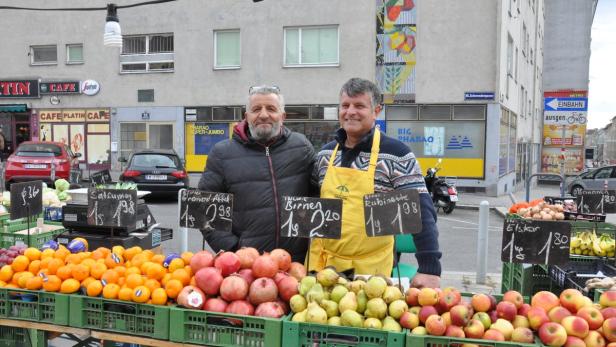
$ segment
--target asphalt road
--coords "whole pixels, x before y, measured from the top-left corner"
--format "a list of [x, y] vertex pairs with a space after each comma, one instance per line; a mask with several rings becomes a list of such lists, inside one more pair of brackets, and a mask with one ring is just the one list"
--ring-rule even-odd
[[[442, 271], [460, 271], [471, 272], [477, 270], [477, 241], [479, 212], [475, 210], [456, 209], [451, 215], [445, 215], [441, 211], [438, 215], [437, 224], [439, 231], [439, 242], [443, 255], [442, 260]], [[164, 253], [173, 252], [179, 252], [181, 248], [178, 221], [178, 208], [176, 199], [172, 197], [154, 198], [146, 201], [157, 221], [162, 226], [174, 229], [174, 238], [163, 243], [163, 249]], [[488, 256], [487, 273], [500, 273], [502, 268], [500, 260], [501, 239], [503, 219], [493, 211], [489, 213]], [[202, 237], [200, 232], [196, 230], [188, 230], [188, 250], [194, 252], [202, 249]], [[401, 260], [406, 263], [416, 263], [414, 255], [404, 254]]]

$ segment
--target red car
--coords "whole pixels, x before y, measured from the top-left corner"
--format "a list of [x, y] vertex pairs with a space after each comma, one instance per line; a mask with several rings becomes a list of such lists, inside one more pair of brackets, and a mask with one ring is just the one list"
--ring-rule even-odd
[[[8, 157], [5, 170], [5, 183], [8, 190], [11, 183], [38, 180], [42, 180], [51, 186], [55, 179], [65, 178], [68, 182], [71, 170], [79, 170], [79, 161], [80, 153], [74, 154], [67, 145], [60, 142], [27, 141], [20, 144], [14, 153]], [[55, 178], [52, 178], [52, 164], [55, 168]]]

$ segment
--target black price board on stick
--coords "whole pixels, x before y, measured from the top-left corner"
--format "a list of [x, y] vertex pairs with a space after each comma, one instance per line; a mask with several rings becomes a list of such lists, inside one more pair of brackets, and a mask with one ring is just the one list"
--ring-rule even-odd
[[182, 191], [180, 202], [180, 227], [199, 229], [207, 231], [217, 230], [218, 231], [231, 231], [232, 227], [233, 201], [233, 194], [214, 192], [208, 192], [195, 189], [187, 189]]
[[91, 174], [90, 178], [93, 185], [106, 184], [112, 183], [112, 179], [109, 171], [107, 170], [103, 170], [95, 173]]
[[581, 213], [592, 214], [601, 214], [616, 213], [616, 190], [584, 190], [576, 197], [577, 211]]
[[40, 214], [43, 211], [42, 206], [42, 200], [43, 192], [42, 181], [33, 181], [21, 183], [15, 183], [11, 184], [11, 195], [10, 219], [16, 219], [28, 217]]
[[319, 238], [336, 239], [340, 239], [341, 235], [342, 200], [338, 199], [328, 199], [288, 196], [283, 196], [281, 216], [281, 236], [286, 237]]
[[544, 221], [516, 218], [511, 218], [504, 221], [502, 240], [502, 248], [501, 259], [504, 262], [519, 263], [542, 264], [561, 265], [569, 262], [570, 246], [571, 224], [567, 222], [551, 221]]
[[366, 233], [370, 237], [390, 235], [411, 234], [415, 234], [422, 231], [422, 225], [419, 192], [413, 188], [408, 190], [395, 191], [384, 193], [369, 194], [364, 196], [364, 213]]
[[88, 188], [88, 200], [87, 221], [89, 225], [115, 227], [126, 227], [129, 229], [135, 229], [136, 222], [137, 200], [137, 191], [132, 189], [127, 190], [113, 189], [104, 189]]

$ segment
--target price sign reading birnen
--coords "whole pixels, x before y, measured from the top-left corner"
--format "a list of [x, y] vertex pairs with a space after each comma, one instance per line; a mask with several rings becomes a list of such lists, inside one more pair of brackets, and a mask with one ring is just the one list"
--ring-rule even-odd
[[89, 225], [115, 227], [125, 227], [129, 229], [135, 229], [136, 222], [137, 200], [137, 190], [101, 189], [89, 188], [88, 193], [88, 200], [87, 221]]
[[411, 234], [415, 234], [421, 232], [422, 228], [421, 211], [418, 191], [413, 189], [412, 190], [394, 191], [386, 193], [377, 193], [364, 196], [364, 213], [366, 233], [370, 237], [390, 235]]
[[286, 237], [317, 238], [340, 239], [341, 235], [342, 200], [338, 199], [326, 199], [303, 197], [283, 196], [281, 216], [281, 236]]
[[195, 189], [187, 189], [182, 192], [180, 200], [180, 227], [199, 229], [209, 231], [213, 230], [230, 232], [232, 228], [233, 194], [214, 192], [208, 192]]
[[559, 265], [566, 264], [569, 260], [569, 253], [571, 229], [571, 224], [566, 222], [550, 221], [529, 220], [528, 219], [506, 219], [503, 228], [501, 260], [504, 262]]
[[11, 184], [11, 198], [10, 219], [18, 219], [33, 216], [42, 213], [42, 198], [43, 194], [42, 181], [35, 181], [20, 183], [15, 183]]
[[576, 199], [577, 205], [577, 211], [581, 213], [594, 214], [601, 214], [616, 213], [616, 190], [583, 190], [580, 195], [578, 195]]
[[112, 179], [109, 171], [107, 170], [103, 170], [98, 172], [91, 174], [90, 178], [93, 185], [106, 184], [112, 183]]

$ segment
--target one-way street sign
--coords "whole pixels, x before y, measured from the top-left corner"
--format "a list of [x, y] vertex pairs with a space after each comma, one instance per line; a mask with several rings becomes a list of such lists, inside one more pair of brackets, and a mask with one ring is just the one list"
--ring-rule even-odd
[[588, 106], [587, 104], [588, 98], [545, 98], [545, 111], [587, 111]]

